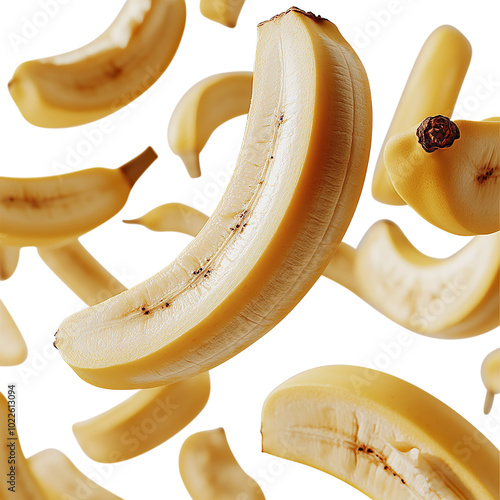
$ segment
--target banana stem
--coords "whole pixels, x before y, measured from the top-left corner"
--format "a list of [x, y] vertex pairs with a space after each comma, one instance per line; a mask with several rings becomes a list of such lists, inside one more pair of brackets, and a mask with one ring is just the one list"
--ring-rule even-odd
[[487, 392], [484, 405], [484, 412], [485, 414], [489, 414], [492, 408], [495, 395], [493, 392], [489, 391], [487, 391]]
[[127, 180], [132, 187], [142, 175], [149, 167], [158, 157], [157, 153], [156, 153], [152, 147], [149, 147], [139, 155], [122, 166], [119, 169], [122, 174]]

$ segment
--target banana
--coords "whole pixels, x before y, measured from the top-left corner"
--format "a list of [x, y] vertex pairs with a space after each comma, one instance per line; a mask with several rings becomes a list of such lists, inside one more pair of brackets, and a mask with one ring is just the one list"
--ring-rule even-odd
[[493, 404], [494, 396], [500, 393], [500, 349], [496, 349], [487, 356], [482, 363], [481, 372], [482, 379], [487, 391], [484, 407], [484, 413], [489, 415]]
[[500, 467], [499, 450], [473, 426], [445, 404], [419, 388], [394, 376], [366, 368], [351, 366], [326, 366], [307, 371], [293, 377], [274, 390], [265, 401], [262, 413], [263, 451], [284, 458], [311, 466], [340, 478], [375, 500], [498, 500], [500, 493], [498, 477]]
[[252, 92], [253, 72], [232, 72], [214, 75], [204, 79], [196, 84], [181, 98], [172, 115], [168, 130], [168, 139], [170, 147], [174, 153], [181, 157], [190, 176], [194, 178], [201, 175], [199, 156], [214, 130], [222, 124], [231, 119], [248, 113]]
[[179, 458], [179, 466], [182, 479], [190, 495], [193, 500], [265, 500], [265, 496], [256, 481], [245, 473], [238, 463], [229, 446], [225, 432], [222, 428], [196, 433], [187, 438], [181, 448]]
[[403, 199], [420, 215], [429, 222], [446, 231], [460, 235], [474, 235], [487, 234], [500, 231], [500, 145], [500, 121], [474, 121], [458, 120], [453, 122], [447, 117], [439, 115], [426, 118], [420, 125], [414, 126], [398, 135], [394, 136], [387, 142], [384, 155], [386, 167], [394, 187]]
[[200, 8], [201, 12], [206, 18], [219, 23], [227, 27], [232, 28], [236, 26], [241, 10], [244, 4], [245, 0], [200, 0]]
[[138, 179], [155, 160], [157, 156], [152, 148], [147, 148], [143, 153], [118, 169], [94, 168], [62, 175], [38, 178], [0, 178], [0, 244], [14, 246], [53, 246], [70, 241], [93, 229], [106, 221], [120, 211], [126, 202], [132, 188]]
[[61, 452], [55, 449], [47, 449], [36, 454], [30, 457], [27, 462], [31, 472], [39, 486], [45, 500], [72, 500], [76, 499], [97, 500], [122, 500], [122, 499], [103, 488], [80, 472], [70, 460]]
[[63, 358], [81, 378], [97, 386], [118, 389], [146, 388], [172, 383], [210, 369], [237, 354], [273, 328], [300, 300], [319, 277], [343, 236], [357, 204], [365, 176], [371, 141], [371, 106], [369, 86], [365, 71], [357, 56], [331, 22], [293, 8], [260, 25], [253, 95], [244, 142], [236, 171], [218, 208], [202, 230], [174, 262], [156, 275], [130, 290], [68, 318], [59, 327], [55, 343]]
[[24, 339], [15, 322], [2, 301], [0, 299], [0, 366], [14, 366], [23, 363], [27, 356], [27, 347]]
[[172, 437], [185, 427], [200, 413], [207, 403], [210, 392], [210, 380], [208, 372], [168, 386], [142, 390], [120, 404], [104, 413], [85, 421], [73, 424], [73, 432], [83, 451], [93, 460], [103, 463], [121, 462], [140, 455], [156, 447]]
[[17, 68], [9, 84], [10, 94], [26, 120], [36, 126], [54, 128], [77, 126], [100, 119], [127, 105], [147, 90], [162, 74], [168, 67], [176, 52], [183, 34], [186, 15], [185, 0], [127, 0], [119, 15], [105, 32], [91, 43], [71, 52], [47, 58], [25, 62]]
[[0, 281], [6, 280], [12, 276], [16, 269], [18, 264], [20, 253], [20, 248], [12, 246], [5, 246], [0, 244]]
[[41, 258], [54, 273], [80, 298], [88, 305], [94, 305], [126, 290], [126, 288], [99, 263], [94, 258], [77, 239], [60, 247], [41, 247], [37, 249]]
[[405, 202], [396, 191], [387, 172], [384, 160], [384, 149], [389, 138], [403, 131], [428, 116], [439, 114], [450, 116], [454, 108], [472, 56], [472, 49], [470, 43], [462, 33], [453, 27], [445, 25], [436, 29], [425, 42], [418, 56], [410, 75], [381, 149], [376, 165], [372, 185], [372, 193], [374, 198], [383, 203], [394, 205], [404, 205]]

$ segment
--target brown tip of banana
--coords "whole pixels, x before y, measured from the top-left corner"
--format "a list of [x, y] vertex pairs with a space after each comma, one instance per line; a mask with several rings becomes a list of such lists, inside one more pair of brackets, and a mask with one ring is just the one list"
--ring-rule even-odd
[[153, 148], [149, 147], [139, 155], [119, 168], [119, 169], [132, 187], [142, 175], [148, 168], [158, 157], [157, 153], [155, 152]]
[[199, 156], [197, 153], [184, 153], [180, 155], [180, 156], [185, 165], [186, 168], [191, 178], [197, 178], [201, 176], [201, 169], [200, 165]]
[[295, 12], [308, 17], [313, 20], [317, 22], [327, 20], [311, 12], [307, 12], [297, 7], [291, 7], [283, 13], [273, 16], [269, 21], [265, 21], [258, 24], [258, 28], [259, 27], [269, 22], [273, 22], [278, 20], [291, 12]]
[[426, 153], [431, 153], [439, 149], [448, 148], [452, 146], [455, 140], [460, 139], [460, 132], [458, 126], [452, 121], [449, 118], [442, 115], [438, 115], [431, 117], [427, 117], [419, 126], [416, 132], [419, 144], [420, 144]]

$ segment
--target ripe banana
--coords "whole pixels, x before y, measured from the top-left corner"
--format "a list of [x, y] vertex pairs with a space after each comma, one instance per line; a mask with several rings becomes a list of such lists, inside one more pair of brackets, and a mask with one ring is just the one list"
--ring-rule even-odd
[[244, 142], [236, 171], [218, 208], [199, 234], [172, 264], [156, 275], [130, 290], [68, 318], [60, 326], [55, 343], [63, 358], [84, 380], [101, 387], [120, 389], [145, 388], [168, 384], [211, 369], [240, 352], [270, 330], [291, 311], [319, 277], [341, 240], [357, 204], [366, 171], [371, 139], [371, 105], [368, 81], [363, 67], [357, 56], [331, 22], [293, 8], [260, 26], [252, 102]]
[[181, 448], [179, 458], [179, 466], [182, 479], [190, 495], [193, 500], [265, 500], [265, 496], [256, 481], [245, 473], [234, 456], [228, 444], [225, 431], [221, 428], [194, 434], [187, 438]]
[[472, 49], [470, 43], [462, 33], [453, 27], [445, 25], [436, 29], [425, 42], [418, 56], [408, 80], [383, 144], [376, 165], [372, 185], [372, 193], [374, 198], [383, 203], [394, 205], [406, 204], [393, 187], [384, 162], [384, 151], [385, 145], [390, 138], [399, 133], [428, 116], [439, 114], [450, 116], [454, 108], [472, 56]]
[[88, 420], [73, 425], [73, 432], [83, 451], [93, 460], [104, 463], [120, 462], [141, 455], [166, 441], [183, 429], [200, 413], [207, 403], [210, 392], [210, 380], [208, 372], [168, 386], [142, 390], [120, 404], [104, 413]]
[[[36, 454], [30, 457], [27, 462], [31, 472], [39, 486], [45, 500], [74, 500], [78, 499], [99, 500], [122, 500], [122, 499], [103, 488], [80, 472], [70, 460], [60, 451], [53, 449], [47, 449]], [[27, 500], [32, 497], [19, 497]]]
[[173, 113], [169, 124], [168, 135], [169, 145], [173, 152], [181, 157], [191, 177], [199, 177], [201, 173], [199, 161], [199, 155], [215, 129], [228, 120], [248, 113], [252, 92], [253, 72], [233, 72], [214, 75], [203, 80], [194, 85], [180, 100]]
[[459, 235], [472, 235], [487, 234], [500, 231], [500, 145], [500, 121], [483, 121], [479, 122], [460, 120], [454, 122], [443, 116], [439, 115], [425, 119], [421, 124], [390, 138], [385, 148], [385, 164], [395, 189], [408, 204], [427, 221], [444, 230]]
[[293, 377], [274, 390], [265, 401], [262, 414], [263, 451], [284, 458], [308, 465], [333, 475], [355, 487], [374, 500], [498, 500], [500, 493], [498, 477], [500, 466], [498, 449], [473, 426], [445, 404], [412, 384], [382, 372], [354, 366], [327, 366], [310, 370]]
[[184, 0], [127, 0], [119, 15], [107, 30], [91, 43], [71, 52], [43, 59], [25, 62], [17, 68], [9, 84], [9, 92], [25, 119], [34, 125], [42, 127], [56, 128], [80, 125], [102, 118], [127, 105], [147, 90], [166, 70], [174, 56], [181, 40], [185, 24], [186, 8]]
[[74, 239], [98, 226], [119, 212], [124, 205], [134, 184], [157, 157], [153, 149], [148, 148], [136, 158], [117, 169], [94, 168], [57, 176], [37, 178], [0, 178], [0, 241], [1, 245], [22, 246], [34, 246], [57, 245]]
[[486, 414], [490, 413], [493, 403], [495, 395], [500, 393], [500, 349], [496, 349], [487, 356], [482, 363], [481, 372], [482, 379], [487, 391], [484, 407], [484, 413]]
[[20, 252], [20, 248], [19, 247], [0, 245], [0, 281], [6, 280], [12, 276], [16, 269], [18, 264]]
[[227, 27], [232, 28], [236, 26], [241, 10], [244, 4], [245, 0], [200, 0], [200, 8], [201, 12], [206, 18], [219, 23]]
[[27, 347], [24, 339], [15, 322], [2, 301], [0, 299], [0, 366], [14, 366], [23, 363], [27, 356]]

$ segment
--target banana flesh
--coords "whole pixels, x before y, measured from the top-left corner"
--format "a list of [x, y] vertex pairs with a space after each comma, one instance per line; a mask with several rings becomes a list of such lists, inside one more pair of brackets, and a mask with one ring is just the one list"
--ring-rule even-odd
[[158, 274], [130, 290], [68, 318], [60, 325], [55, 344], [65, 361], [85, 380], [95, 385], [108, 388], [145, 388], [168, 384], [208, 370], [234, 356], [274, 327], [300, 300], [321, 274], [341, 240], [355, 209], [363, 184], [371, 141], [371, 105], [368, 81], [362, 64], [332, 23], [293, 8], [260, 26], [252, 102], [244, 142], [235, 174], [218, 208], [199, 234], [174, 262]]
[[6, 280], [12, 276], [16, 269], [18, 264], [20, 253], [20, 248], [11, 246], [0, 245], [0, 281]]
[[0, 299], [0, 366], [13, 366], [18, 365], [24, 362], [28, 353], [25, 341], [20, 331], [3, 302]]
[[500, 349], [496, 349], [487, 356], [482, 363], [481, 372], [481, 376], [484, 384], [487, 390], [487, 393], [484, 406], [484, 413], [489, 414], [492, 408], [494, 397], [495, 395], [500, 393]]
[[54, 246], [70, 241], [102, 224], [121, 210], [126, 202], [133, 186], [140, 177], [155, 160], [157, 156], [152, 148], [147, 148], [144, 152], [118, 169], [94, 168], [57, 176], [34, 178], [0, 178], [0, 244], [15, 246]]
[[245, 473], [234, 456], [229, 446], [225, 432], [222, 428], [206, 431], [194, 434], [187, 438], [182, 446], [179, 457], [179, 466], [182, 479], [190, 495], [193, 500], [233, 500], [237, 499], [254, 500], [265, 500], [265, 496], [256, 481]]
[[219, 23], [227, 27], [232, 28], [236, 26], [241, 10], [243, 7], [245, 0], [200, 0], [200, 8], [201, 12], [206, 18]]
[[473, 426], [445, 404], [417, 387], [393, 376], [370, 369], [352, 366], [326, 366], [313, 369], [293, 377], [274, 390], [265, 401], [262, 414], [263, 451], [284, 458], [308, 465], [333, 475], [350, 484], [375, 500], [494, 500], [499, 498], [500, 492], [498, 477], [500, 451]]
[[9, 90], [13, 99], [26, 120], [37, 126], [52, 128], [76, 126], [91, 122], [104, 117], [127, 105], [148, 89], [166, 70], [177, 51], [184, 29], [186, 14], [185, 0], [128, 0], [111, 26], [93, 42], [72, 52], [43, 59], [25, 62], [17, 68], [9, 84]]

